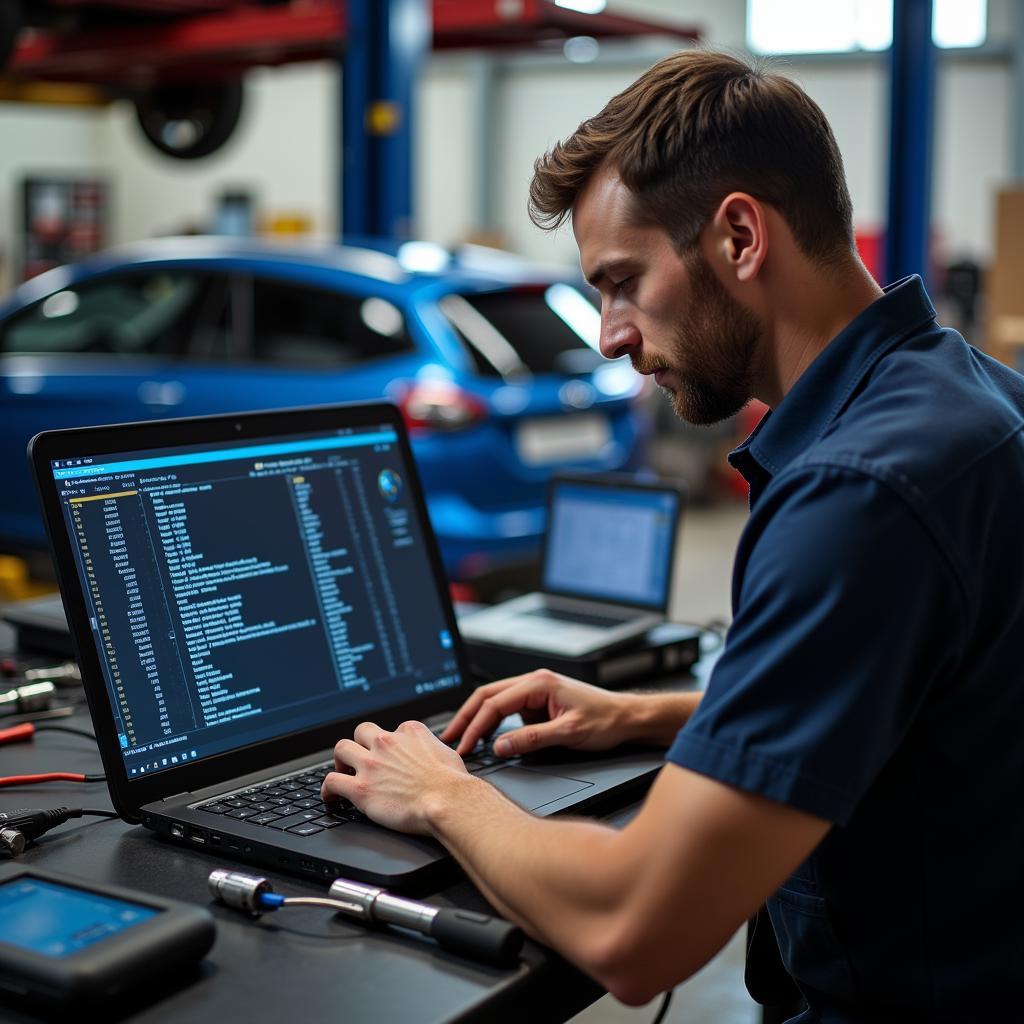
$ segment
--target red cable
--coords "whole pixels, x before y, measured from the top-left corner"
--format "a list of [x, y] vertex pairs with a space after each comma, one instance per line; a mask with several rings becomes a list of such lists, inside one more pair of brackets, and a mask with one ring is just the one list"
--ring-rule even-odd
[[0, 744], [23, 741], [30, 739], [36, 731], [34, 724], [30, 722], [0, 730]]
[[[67, 781], [83, 783], [105, 781], [103, 776], [92, 776], [79, 773], [55, 772], [51, 773], [0, 777], [0, 788], [15, 786], [29, 785], [54, 781]], [[37, 730], [31, 722], [0, 730], [0, 744], [29, 740]]]
[[94, 782], [103, 781], [103, 778], [76, 773], [55, 772], [51, 773], [29, 775], [0, 777], [0, 788], [4, 787], [26, 785], [55, 781], [88, 782]]
[[85, 774], [57, 772], [51, 773], [29, 775], [0, 777], [0, 787], [32, 784], [53, 781], [85, 782]]

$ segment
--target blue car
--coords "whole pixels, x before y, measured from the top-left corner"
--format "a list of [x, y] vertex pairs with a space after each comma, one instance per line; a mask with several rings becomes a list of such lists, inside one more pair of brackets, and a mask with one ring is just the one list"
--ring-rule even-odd
[[102, 253], [80, 264], [53, 270], [22, 285], [0, 307], [0, 544], [9, 549], [44, 548], [45, 538], [24, 454], [27, 440], [44, 428], [388, 398], [400, 405], [409, 429], [446, 568], [453, 580], [464, 580], [535, 554], [543, 529], [545, 485], [554, 470], [610, 471], [640, 468], [649, 427], [640, 402], [642, 382], [625, 360], [605, 361], [596, 350], [600, 314], [572, 276], [559, 277], [514, 259], [470, 249], [460, 260], [424, 243], [407, 243], [390, 253], [369, 247], [280, 245], [239, 239], [191, 237], [138, 244]]

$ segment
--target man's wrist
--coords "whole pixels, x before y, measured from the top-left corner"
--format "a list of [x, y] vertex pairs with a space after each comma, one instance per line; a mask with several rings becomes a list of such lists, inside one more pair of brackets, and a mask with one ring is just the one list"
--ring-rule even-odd
[[632, 741], [667, 747], [671, 744], [676, 734], [697, 707], [702, 693], [694, 691], [680, 693], [639, 694], [635, 693], [622, 694], [629, 699], [626, 708], [626, 738]]
[[481, 780], [463, 771], [453, 771], [450, 776], [445, 778], [442, 784], [428, 791], [424, 797], [423, 809], [424, 823], [430, 835], [439, 841], [444, 841], [445, 834], [450, 834], [457, 823], [457, 816], [480, 799], [481, 789], [488, 789]]

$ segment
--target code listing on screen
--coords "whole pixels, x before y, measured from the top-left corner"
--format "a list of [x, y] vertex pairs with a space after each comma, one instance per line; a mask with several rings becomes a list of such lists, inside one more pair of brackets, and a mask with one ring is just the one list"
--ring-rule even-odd
[[289, 440], [63, 461], [53, 467], [117, 721], [119, 740], [129, 776], [137, 776], [341, 717], [347, 717], [460, 683], [452, 642], [407, 483], [408, 474], [392, 427]]

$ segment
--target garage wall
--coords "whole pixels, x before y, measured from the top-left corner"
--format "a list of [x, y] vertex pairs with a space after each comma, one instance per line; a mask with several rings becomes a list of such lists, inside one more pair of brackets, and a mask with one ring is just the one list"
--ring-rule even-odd
[[947, 69], [938, 81], [933, 196], [933, 220], [944, 251], [954, 258], [967, 256], [984, 261], [990, 258], [994, 245], [995, 192], [1014, 182], [1014, 138], [1016, 131], [1013, 70], [1007, 61], [998, 63], [962, 59]]
[[317, 233], [331, 232], [336, 221], [338, 161], [338, 75], [336, 66], [327, 63], [256, 69], [247, 76], [244, 118], [235, 134], [223, 149], [200, 161], [173, 161], [151, 148], [137, 129], [133, 107], [125, 101], [111, 106], [100, 127], [98, 145], [117, 192], [117, 240], [123, 241], [176, 232], [207, 222], [222, 191], [240, 189], [253, 192], [265, 213], [300, 213], [310, 218]]
[[473, 86], [473, 69], [465, 60], [456, 65], [437, 63], [429, 64], [417, 93], [418, 123], [414, 147], [414, 212], [420, 237], [444, 245], [456, 244], [473, 234], [479, 226], [476, 212], [479, 175], [476, 163], [477, 148], [474, 140], [476, 103]]
[[26, 176], [49, 175], [56, 177], [79, 175], [83, 177], [95, 175], [102, 159], [98, 131], [103, 115], [102, 111], [89, 108], [70, 109], [9, 103], [0, 105], [0, 215], [0, 294], [9, 287], [14, 261], [20, 264], [21, 254], [18, 241], [22, 216], [21, 183]]
[[[131, 107], [118, 103], [105, 110], [73, 110], [0, 104], [0, 248], [9, 258], [16, 227], [16, 182], [24, 173], [37, 170], [107, 174], [114, 187], [113, 238], [120, 242], [205, 224], [221, 191], [240, 188], [255, 192], [265, 213], [298, 213], [310, 218], [317, 233], [333, 237], [337, 221], [339, 72], [332, 63], [255, 70], [249, 77], [247, 113], [238, 133], [223, 151], [195, 164], [169, 161], [149, 149], [137, 132]], [[484, 225], [479, 214], [479, 56], [438, 55], [429, 62], [418, 93], [415, 204], [420, 236], [449, 245], [488, 227], [504, 236], [510, 246], [539, 260], [574, 263], [577, 255], [568, 228], [553, 238], [532, 227], [525, 215], [526, 191], [534, 159], [674, 46], [663, 38], [632, 54], [624, 44], [604, 47], [598, 64], [572, 65], [557, 57], [504, 57], [495, 65], [490, 133], [494, 205]], [[937, 232], [950, 255], [986, 258], [991, 248], [993, 191], [1011, 179], [1015, 117], [1010, 48], [999, 58], [958, 58], [941, 63], [938, 84], [934, 214]], [[833, 124], [846, 164], [859, 229], [880, 231], [885, 217], [888, 100], [886, 62], [877, 56], [830, 59], [793, 59], [785, 66], [821, 104]], [[693, 24], [716, 46], [743, 48], [746, 0], [615, 0], [615, 10]], [[995, 45], [1012, 38], [1013, 0], [990, 0], [990, 34]], [[0, 269], [0, 289], [9, 286], [8, 268]]]

